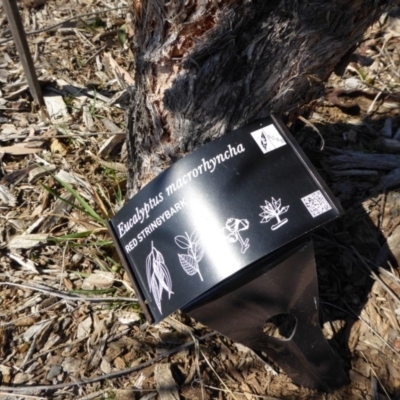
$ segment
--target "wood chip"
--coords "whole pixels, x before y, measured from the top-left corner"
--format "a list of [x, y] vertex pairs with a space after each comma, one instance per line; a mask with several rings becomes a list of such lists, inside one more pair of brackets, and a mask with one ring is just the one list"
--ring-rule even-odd
[[111, 287], [113, 285], [114, 281], [114, 275], [112, 272], [102, 271], [96, 271], [96, 272], [90, 275], [86, 278], [84, 280], [82, 284], [82, 289], [84, 290], [103, 289], [107, 289]]
[[11, 381], [11, 374], [12, 370], [11, 368], [4, 365], [0, 364], [0, 371], [2, 378], [2, 383], [7, 384], [9, 384]]
[[0, 185], [0, 207], [14, 207], [16, 204], [16, 197], [12, 194], [11, 193], [7, 187], [1, 184]]
[[83, 338], [89, 336], [91, 331], [92, 325], [92, 319], [90, 315], [85, 319], [78, 325], [77, 334], [77, 338]]
[[120, 323], [124, 325], [128, 325], [132, 324], [141, 320], [141, 317], [139, 313], [131, 311], [120, 310], [116, 313]]
[[104, 358], [103, 358], [100, 365], [100, 369], [101, 369], [103, 373], [108, 374], [111, 372], [111, 364]]
[[83, 109], [83, 116], [82, 114], [83, 121], [87, 129], [91, 132], [95, 132], [96, 130], [96, 129], [93, 118], [90, 111], [88, 106], [84, 106]]
[[62, 97], [63, 96], [58, 96], [51, 93], [47, 93], [44, 95], [44, 99], [48, 113], [52, 122], [56, 124], [65, 123], [69, 122], [71, 118], [68, 112], [68, 109]]
[[179, 394], [178, 390], [177, 385], [172, 375], [171, 368], [171, 363], [163, 363], [161, 364], [157, 364], [155, 370], [154, 377], [156, 385], [160, 400], [179, 400]]

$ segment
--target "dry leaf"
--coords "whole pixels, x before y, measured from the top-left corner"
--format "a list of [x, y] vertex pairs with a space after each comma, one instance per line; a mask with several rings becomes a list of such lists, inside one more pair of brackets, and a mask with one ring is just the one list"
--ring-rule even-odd
[[102, 271], [97, 271], [86, 278], [85, 278], [82, 284], [82, 289], [84, 290], [103, 289], [107, 289], [111, 287], [113, 285], [114, 281], [114, 275], [112, 272]]
[[80, 323], [77, 330], [77, 338], [83, 338], [89, 336], [92, 326], [92, 319], [90, 315]]

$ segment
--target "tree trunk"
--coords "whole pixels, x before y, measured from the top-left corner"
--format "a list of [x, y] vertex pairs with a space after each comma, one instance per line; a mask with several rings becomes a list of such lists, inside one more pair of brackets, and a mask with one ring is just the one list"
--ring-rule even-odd
[[272, 113], [280, 114], [292, 112], [321, 94], [322, 84], [360, 41], [367, 27], [377, 20], [389, 5], [390, 0], [312, 0], [133, 0], [133, 13], [135, 68], [135, 85], [132, 92], [131, 107], [128, 117], [129, 197], [179, 157], [202, 144], [244, 124]]

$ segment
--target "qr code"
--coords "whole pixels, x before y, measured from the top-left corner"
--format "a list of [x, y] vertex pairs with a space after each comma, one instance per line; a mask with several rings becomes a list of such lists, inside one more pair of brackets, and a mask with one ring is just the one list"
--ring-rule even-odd
[[301, 199], [304, 204], [312, 216], [314, 218], [332, 209], [331, 205], [328, 202], [320, 190], [317, 190], [317, 191], [310, 194], [302, 198]]

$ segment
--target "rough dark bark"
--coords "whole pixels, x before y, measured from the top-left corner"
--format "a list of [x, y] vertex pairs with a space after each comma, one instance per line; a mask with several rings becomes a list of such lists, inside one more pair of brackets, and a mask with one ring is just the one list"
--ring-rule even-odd
[[340, 0], [336, 1], [316, 0], [220, 0], [133, 0], [134, 30], [135, 82], [128, 119], [129, 184], [130, 196], [177, 158], [203, 143], [239, 126], [272, 113], [283, 114], [297, 109], [320, 94], [323, 82], [362, 38], [367, 27], [377, 20], [389, 5], [390, 0]]

